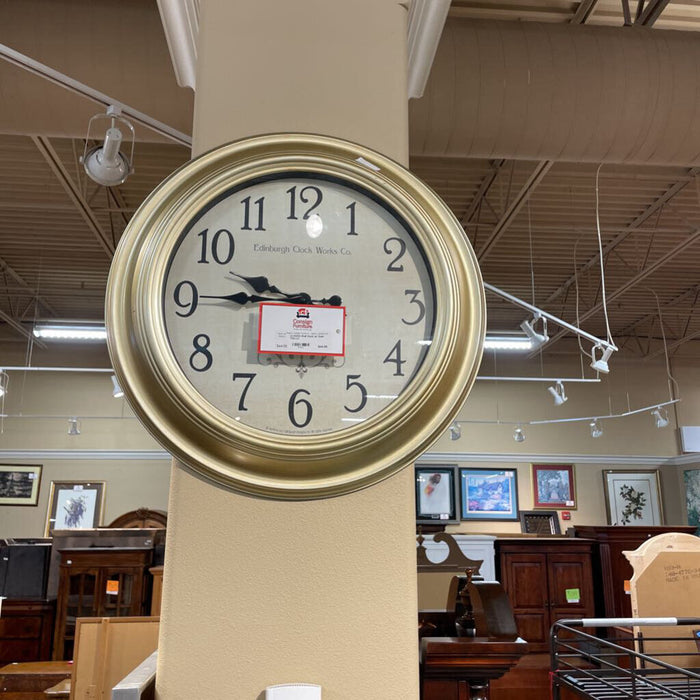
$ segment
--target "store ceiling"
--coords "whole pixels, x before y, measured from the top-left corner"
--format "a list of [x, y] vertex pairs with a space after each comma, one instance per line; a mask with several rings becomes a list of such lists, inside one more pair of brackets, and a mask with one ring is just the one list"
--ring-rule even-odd
[[[671, 355], [700, 357], [700, 171], [693, 163], [609, 162], [498, 156], [479, 156], [432, 152], [414, 135], [430, 132], [429, 111], [411, 104], [411, 169], [439, 192], [463, 224], [479, 259], [485, 281], [603, 338], [606, 332], [596, 219], [598, 213], [605, 264], [605, 295], [612, 339], [627, 353], [650, 357], [662, 353], [664, 336]], [[106, 280], [112, 253], [131, 215], [150, 191], [189, 156], [187, 148], [140, 133], [135, 155], [135, 172], [119, 187], [103, 188], [86, 179], [78, 160], [83, 151], [87, 116], [100, 110], [81, 98], [61, 95], [62, 89], [0, 60], [0, 280], [0, 342], [25, 343], [32, 323], [38, 318], [102, 320]], [[625, 26], [624, 3], [605, 0], [506, 2], [453, 0], [447, 25], [472, 20], [602, 25], [621, 33], [636, 30]], [[23, 34], [23, 0], [0, 0], [0, 42], [46, 63], [53, 57], [54, 67], [130, 104], [119, 86], [101, 82], [93, 64], [83, 68], [67, 52], [56, 59], [42, 42], [40, 28]], [[660, 0], [642, 7], [640, 18], [648, 27], [696, 32], [700, 24], [700, 6]], [[149, 87], [155, 117], [182, 129], [192, 108], [191, 91], [177, 88], [171, 75], [165, 107]], [[489, 330], [516, 330], [526, 313], [489, 292]], [[172, 71], [162, 33], [146, 59]], [[156, 3], [132, 1], [120, 6], [153, 15], [149, 31], [155, 36], [158, 20]], [[552, 342], [544, 352], [564, 351], [565, 343]], [[634, 22], [638, 7], [629, 6], [629, 21]], [[550, 325], [550, 335], [559, 340], [558, 329]]]

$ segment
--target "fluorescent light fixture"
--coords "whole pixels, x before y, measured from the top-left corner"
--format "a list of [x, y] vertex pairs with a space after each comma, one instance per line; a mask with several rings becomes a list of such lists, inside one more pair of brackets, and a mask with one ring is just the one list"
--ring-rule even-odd
[[528, 337], [519, 335], [487, 335], [484, 342], [483, 349], [490, 350], [520, 351], [525, 352], [534, 348], [532, 342]]
[[603, 430], [601, 425], [597, 418], [589, 423], [592, 438], [600, 438], [603, 434]]
[[568, 397], [566, 396], [563, 383], [561, 381], [557, 381], [554, 385], [548, 387], [548, 392], [553, 396], [554, 402], [556, 406], [560, 406], [568, 400]]
[[515, 429], [513, 434], [513, 438], [516, 442], [520, 443], [525, 441], [525, 435], [521, 426], [519, 424]]
[[112, 394], [114, 398], [120, 398], [124, 396], [124, 393], [120, 386], [116, 377], [116, 375], [112, 375], [111, 377], [113, 388]]
[[658, 407], [650, 412], [653, 417], [654, 415], [656, 427], [660, 429], [668, 426], [669, 422], [669, 418], [668, 413], [665, 408]]
[[39, 323], [34, 326], [33, 333], [36, 338], [63, 340], [80, 340], [84, 341], [95, 340], [106, 340], [106, 330], [104, 325], [94, 324], [69, 324], [51, 323], [39, 324]]
[[449, 429], [450, 435], [450, 439], [454, 441], [458, 440], [461, 436], [461, 427], [458, 421], [455, 420], [450, 426]]
[[[599, 345], [595, 345], [592, 350], [592, 358], [591, 367], [598, 372], [609, 373], [608, 361], [615, 348], [611, 346], [609, 346], [604, 349]], [[596, 358], [596, 351], [602, 351], [602, 354], [600, 358]]]

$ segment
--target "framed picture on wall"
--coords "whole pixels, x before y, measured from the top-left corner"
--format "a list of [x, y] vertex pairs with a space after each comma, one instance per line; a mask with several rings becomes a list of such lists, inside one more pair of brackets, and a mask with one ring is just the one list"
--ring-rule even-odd
[[38, 465], [24, 465], [0, 464], [0, 505], [36, 506], [38, 502], [42, 467]]
[[613, 525], [621, 525], [656, 526], [663, 525], [663, 518], [660, 483], [658, 470], [640, 470], [636, 471], [616, 470], [604, 470], [603, 474], [608, 524]]
[[696, 469], [694, 470], [688, 470], [684, 471], [684, 479], [686, 494], [686, 501], [688, 524], [696, 527], [696, 534], [700, 533], [700, 470]]
[[101, 524], [101, 520], [104, 500], [105, 482], [91, 482], [53, 481], [51, 485], [45, 535], [52, 536], [54, 530], [94, 528]]
[[416, 466], [415, 471], [416, 519], [418, 523], [456, 524], [460, 521], [457, 516], [456, 499], [457, 467], [448, 465], [435, 465], [433, 466]]
[[555, 535], [560, 534], [560, 525], [557, 511], [549, 511], [540, 510], [536, 511], [520, 511], [521, 531], [526, 534], [547, 535]]
[[532, 464], [533, 508], [576, 510], [574, 469], [573, 465], [538, 465]]
[[460, 496], [460, 516], [462, 520], [518, 520], [517, 469], [459, 468]]

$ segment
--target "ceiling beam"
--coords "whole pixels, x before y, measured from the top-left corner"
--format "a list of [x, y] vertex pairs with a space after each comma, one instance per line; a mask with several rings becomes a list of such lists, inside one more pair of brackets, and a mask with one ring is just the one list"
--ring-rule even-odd
[[8, 275], [15, 281], [22, 291], [29, 295], [44, 307], [47, 311], [56, 316], [56, 311], [46, 299], [45, 299], [22, 278], [4, 259], [0, 258], [0, 272]]
[[676, 349], [687, 342], [700, 338], [700, 329], [684, 337], [669, 345], [666, 345], [658, 350], [647, 355], [645, 359], [651, 359], [665, 353]]
[[[611, 241], [602, 249], [604, 257], [613, 250], [650, 217], [659, 210], [686, 186], [700, 170], [696, 168], [692, 168], [687, 172], [685, 177], [672, 185], [640, 214], [632, 221]], [[596, 255], [591, 258], [578, 269], [576, 274], [572, 275], [544, 300], [543, 305], [550, 304], [575, 283], [578, 276], [600, 262], [600, 258]]]
[[8, 314], [0, 310], [0, 318], [20, 334], [30, 340], [33, 340], [43, 348], [47, 347], [41, 342], [34, 338], [31, 330], [25, 327], [20, 323], [18, 322]]
[[669, 2], [669, 0], [650, 0], [635, 21], [635, 25], [652, 26], [659, 17]]
[[571, 24], [585, 24], [594, 11], [599, 0], [582, 0], [579, 5], [574, 15], [570, 21]]
[[[646, 315], [642, 318], [628, 325], [619, 331], [618, 334], [621, 337], [627, 336], [636, 329], [656, 319], [660, 315], [657, 310]], [[685, 301], [690, 297], [697, 296], [700, 286], [697, 285], [688, 289], [664, 305], [661, 309], [662, 315], [664, 310], [667, 310]]]
[[95, 214], [74, 182], [57, 154], [51, 145], [49, 139], [43, 136], [31, 136], [31, 138], [84, 220], [107, 255], [111, 259], [114, 253], [115, 247], [112, 241], [102, 228]]
[[465, 213], [459, 218], [463, 226], [468, 225], [476, 212], [481, 202], [487, 195], [505, 161], [504, 159], [492, 161], [492, 169], [482, 180], [478, 190]]
[[481, 263], [492, 251], [495, 245], [513, 221], [532, 193], [550, 169], [554, 162], [550, 160], [545, 160], [538, 163], [519, 192], [511, 201], [507, 206], [500, 219], [493, 228], [489, 237], [481, 248], [477, 254], [477, 258]]
[[[630, 279], [606, 297], [606, 303], [608, 304], [621, 296], [641, 282], [656, 271], [661, 268], [700, 240], [700, 228], [696, 228], [686, 239]], [[601, 301], [579, 316], [577, 320], [579, 324], [595, 314], [603, 308], [603, 301]], [[546, 347], [549, 348], [556, 342], [566, 335], [566, 331], [562, 331], [551, 337]]]

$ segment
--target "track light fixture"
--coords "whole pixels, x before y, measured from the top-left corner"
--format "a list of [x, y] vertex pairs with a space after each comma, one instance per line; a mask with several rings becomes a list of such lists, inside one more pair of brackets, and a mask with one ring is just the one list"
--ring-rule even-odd
[[597, 418], [590, 422], [590, 426], [591, 436], [594, 438], [600, 438], [603, 434], [603, 430], [601, 424]]
[[653, 417], [654, 415], [656, 427], [660, 429], [668, 426], [669, 422], [669, 418], [668, 413], [665, 408], [659, 406], [650, 412]]
[[460, 439], [461, 435], [461, 427], [458, 421], [455, 420], [449, 427], [450, 439], [454, 441]]
[[[103, 186], [114, 186], [122, 184], [133, 171], [134, 133], [134, 127], [128, 120], [121, 116], [121, 109], [111, 104], [105, 113], [95, 115], [89, 120], [84, 152], [80, 160], [88, 176], [94, 181]], [[95, 146], [88, 150], [92, 127], [95, 120], [107, 120], [103, 144]], [[121, 149], [123, 135], [121, 127], [129, 130], [131, 134], [131, 145], [128, 157]]]
[[552, 396], [554, 400], [555, 406], [560, 406], [568, 400], [568, 398], [565, 393], [564, 385], [561, 381], [557, 381], [554, 385], [548, 387], [547, 390]]
[[520, 443], [525, 441], [525, 435], [521, 426], [519, 424], [515, 429], [513, 434], [513, 438], [516, 442]]
[[112, 394], [114, 398], [120, 398], [124, 396], [124, 393], [117, 380], [116, 375], [112, 375], [111, 380], [113, 385], [113, 389]]
[[[604, 348], [600, 345], [595, 345], [592, 350], [592, 358], [591, 367], [598, 372], [609, 373], [608, 361], [615, 348], [611, 346]], [[603, 353], [600, 358], [596, 358], [596, 351]]]
[[[549, 339], [547, 332], [547, 319], [537, 313], [532, 320], [524, 320], [520, 325], [520, 327], [529, 339], [531, 343], [531, 349], [536, 349], [547, 342]], [[542, 334], [535, 331], [534, 327], [540, 320], [542, 324]]]
[[69, 426], [67, 434], [71, 436], [76, 436], [81, 434], [80, 427], [80, 421], [76, 418], [68, 418]]

